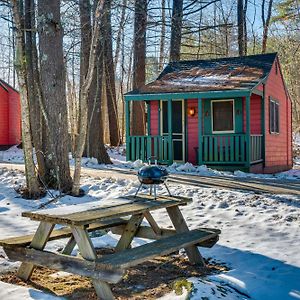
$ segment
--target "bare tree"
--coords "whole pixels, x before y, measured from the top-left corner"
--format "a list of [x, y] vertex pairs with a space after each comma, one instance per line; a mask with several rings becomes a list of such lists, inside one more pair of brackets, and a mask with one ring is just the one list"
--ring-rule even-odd
[[38, 26], [40, 62], [40, 71], [42, 92], [45, 103], [45, 108], [50, 121], [47, 125], [49, 134], [45, 134], [43, 141], [44, 152], [46, 160], [48, 184], [62, 191], [69, 192], [72, 187], [72, 180], [70, 175], [69, 160], [69, 148], [70, 146], [68, 133], [67, 118], [66, 90], [65, 86], [66, 80], [64, 64], [63, 45], [63, 33], [60, 14], [60, 0], [47, 1], [45, 0], [38, 0]]
[[[146, 52], [146, 39], [147, 17], [147, 0], [135, 0], [135, 9], [134, 32], [134, 51], [133, 74], [133, 89], [138, 89], [145, 84], [145, 74]], [[145, 126], [146, 122], [145, 117], [145, 106], [144, 102], [140, 101], [133, 101], [132, 108], [131, 118], [132, 126], [131, 125], [133, 135], [145, 135]]]
[[238, 42], [239, 56], [241, 56], [245, 55], [245, 49], [244, 32], [244, 23], [245, 25], [244, 16], [244, 8], [243, 1], [245, 0], [237, 0], [237, 18], [238, 36]]
[[80, 101], [79, 118], [78, 123], [79, 121], [79, 133], [76, 142], [74, 160], [75, 158], [75, 165], [73, 181], [73, 185], [72, 194], [79, 195], [80, 191], [81, 160], [84, 149], [86, 138], [88, 118], [88, 97], [90, 88], [93, 80], [94, 74], [97, 55], [97, 49], [99, 40], [100, 30], [100, 20], [102, 19], [104, 3], [104, 0], [99, 0], [95, 12], [94, 22], [91, 41], [89, 58], [88, 65], [88, 70], [85, 78], [83, 82], [80, 90], [80, 94], [79, 101]]
[[30, 116], [27, 90], [26, 78], [26, 74], [24, 38], [24, 27], [22, 11], [22, 5], [20, 8], [20, 1], [16, 0], [12, 0], [13, 10], [13, 15], [15, 23], [16, 31], [16, 47], [17, 53], [15, 65], [17, 71], [21, 102], [22, 126], [22, 137], [24, 153], [25, 167], [26, 181], [28, 192], [28, 196], [31, 198], [36, 198], [40, 196], [40, 192], [39, 183], [36, 175], [34, 162], [33, 159], [33, 151], [31, 135], [30, 120]]
[[161, 27], [160, 44], [159, 61], [159, 70], [162, 70], [164, 61], [165, 42], [166, 28], [166, 12], [165, 14], [166, 5], [165, 0], [162, 0], [161, 5], [162, 12], [161, 21], [162, 22]]
[[271, 17], [272, 11], [273, 0], [269, 0], [268, 10], [267, 12], [267, 16], [265, 19], [265, 0], [263, 0], [262, 3], [262, 18], [263, 28], [262, 47], [262, 53], [266, 53], [268, 34]]
[[108, 113], [109, 129], [110, 135], [110, 144], [113, 146], [118, 146], [120, 143], [120, 133], [118, 121], [118, 114], [116, 97], [115, 78], [115, 71], [113, 57], [112, 35], [111, 16], [111, 0], [105, 0], [104, 11], [103, 29], [104, 45], [104, 57], [103, 55], [104, 61], [105, 79], [106, 85], [105, 83], [106, 94]]
[[170, 53], [170, 61], [175, 61], [180, 60], [180, 49], [181, 45], [182, 29], [183, 8], [183, 0], [173, 0], [172, 21], [171, 28], [171, 32]]

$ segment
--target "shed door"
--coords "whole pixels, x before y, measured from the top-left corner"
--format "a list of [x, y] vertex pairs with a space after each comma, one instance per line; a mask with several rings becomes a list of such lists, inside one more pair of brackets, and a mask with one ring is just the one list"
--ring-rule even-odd
[[[172, 100], [172, 116], [171, 114], [172, 122], [172, 130], [173, 152], [173, 161], [183, 162], [185, 157], [185, 142], [184, 119], [184, 104], [183, 100]], [[161, 101], [162, 121], [162, 135], [168, 135], [168, 101]]]

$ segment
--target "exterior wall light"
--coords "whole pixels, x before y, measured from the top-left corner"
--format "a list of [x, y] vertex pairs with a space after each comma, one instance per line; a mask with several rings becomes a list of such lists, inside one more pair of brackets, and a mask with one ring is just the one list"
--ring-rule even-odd
[[192, 117], [195, 116], [196, 112], [196, 111], [195, 107], [192, 107], [188, 108], [188, 115]]

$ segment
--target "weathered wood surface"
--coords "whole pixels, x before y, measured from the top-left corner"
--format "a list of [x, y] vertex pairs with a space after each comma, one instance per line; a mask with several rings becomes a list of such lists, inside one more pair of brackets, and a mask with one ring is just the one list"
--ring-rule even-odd
[[[176, 230], [172, 229], [160, 228], [160, 234], [155, 233], [153, 229], [151, 227], [147, 226], [140, 226], [137, 231], [135, 235], [135, 237], [143, 238], [153, 240], [158, 240], [175, 235], [176, 234]], [[207, 232], [216, 233], [217, 235], [209, 240], [205, 240], [195, 245], [199, 247], [210, 248], [216, 244], [219, 239], [218, 235], [222, 232], [218, 229], [206, 228], [199, 228], [199, 230], [202, 230]], [[125, 227], [125, 225], [121, 225], [110, 229], [113, 233], [118, 235], [122, 235]]]
[[[146, 212], [163, 208], [181, 205], [184, 205], [192, 201], [191, 198], [163, 196], [159, 196], [155, 201], [150, 195], [141, 195], [136, 197], [132, 196], [121, 197], [117, 199], [112, 199], [112, 205], [106, 205], [101, 203], [101, 201], [94, 203], [94, 206], [90, 208], [86, 208], [82, 205], [82, 211], [67, 213], [69, 212], [63, 213], [56, 209], [51, 209], [33, 212], [23, 212], [22, 216], [31, 218], [33, 220], [45, 221], [56, 224], [65, 224], [75, 226], [83, 226], [91, 223], [95, 223], [112, 218], [117, 218]], [[72, 206], [68, 206], [68, 211], [72, 210]], [[74, 207], [74, 209], [78, 210], [78, 206]], [[108, 198], [105, 203], [109, 202]], [[120, 200], [118, 204], [116, 200]]]
[[10, 245], [4, 248], [4, 250], [7, 255], [9, 259], [16, 261], [21, 261], [32, 264], [45, 267], [59, 271], [63, 271], [83, 276], [101, 280], [106, 281], [110, 283], [115, 283], [119, 282], [122, 278], [124, 271], [118, 270], [110, 271], [112, 270], [102, 270], [98, 268], [95, 262], [76, 257], [61, 254], [38, 250], [30, 248], [20, 247], [15, 247]]
[[[39, 250], [43, 250], [45, 246], [54, 227], [54, 225], [50, 223], [42, 222], [41, 222], [30, 244], [31, 247]], [[30, 278], [34, 268], [34, 265], [30, 263], [23, 262], [19, 268], [17, 276], [26, 281]]]
[[[127, 224], [128, 220], [119, 218], [117, 219], [113, 219], [100, 222], [91, 224], [87, 228], [87, 232], [92, 232], [98, 230], [109, 228], [115, 226], [123, 225]], [[27, 246], [30, 245], [31, 241], [33, 240], [34, 234], [30, 234], [32, 235], [27, 235], [16, 237], [8, 238], [1, 240], [0, 241], [0, 246], [11, 245]], [[55, 230], [53, 230], [48, 239], [48, 241], [50, 241], [64, 238], [71, 237], [72, 236], [72, 232], [70, 228], [66, 227]]]
[[143, 214], [139, 214], [137, 215], [133, 215], [130, 219], [127, 224], [124, 228], [124, 230], [118, 243], [115, 248], [115, 250], [116, 252], [121, 251], [130, 247], [132, 241], [143, 219], [144, 215]]
[[166, 255], [183, 248], [189, 247], [190, 245], [194, 245], [211, 239], [215, 237], [218, 233], [214, 233], [195, 229], [187, 233], [181, 233], [134, 248], [125, 250], [120, 252], [102, 257], [96, 260], [97, 264], [100, 268], [117, 269], [125, 269], [137, 265], [146, 261], [162, 255]]
[[[83, 258], [87, 260], [94, 261], [97, 259], [97, 255], [95, 249], [89, 236], [87, 231], [86, 230], [81, 228], [82, 227], [72, 227], [72, 232], [79, 249]], [[92, 279], [93, 285], [97, 294], [98, 295], [100, 299], [111, 300], [115, 299], [109, 286], [105, 281], [100, 280]]]
[[[175, 228], [177, 233], [186, 233], [186, 235], [189, 235], [189, 229], [181, 212], [179, 208], [177, 207], [168, 207], [167, 210], [169, 216]], [[185, 248], [186, 253], [191, 263], [196, 264], [198, 264], [204, 267], [205, 267], [205, 263], [198, 249], [195, 245], [192, 245]]]

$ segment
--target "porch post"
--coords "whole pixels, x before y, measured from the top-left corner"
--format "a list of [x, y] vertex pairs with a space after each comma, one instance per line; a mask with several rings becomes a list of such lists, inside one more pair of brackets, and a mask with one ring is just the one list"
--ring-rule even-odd
[[172, 133], [172, 99], [168, 99], [168, 142], [169, 140], [168, 157], [169, 158], [168, 160], [170, 165], [173, 161], [173, 150]]
[[202, 98], [198, 98], [198, 164], [199, 166], [202, 165], [203, 161], [203, 138], [202, 121]]
[[130, 137], [130, 109], [129, 100], [126, 100], [125, 98], [125, 106], [126, 130], [126, 161], [129, 161], [130, 159], [131, 148]]
[[246, 166], [249, 167], [250, 167], [251, 159], [251, 137], [250, 120], [250, 97], [249, 93], [246, 97], [246, 151]]
[[147, 135], [150, 136], [151, 134], [151, 108], [150, 101], [147, 101]]

